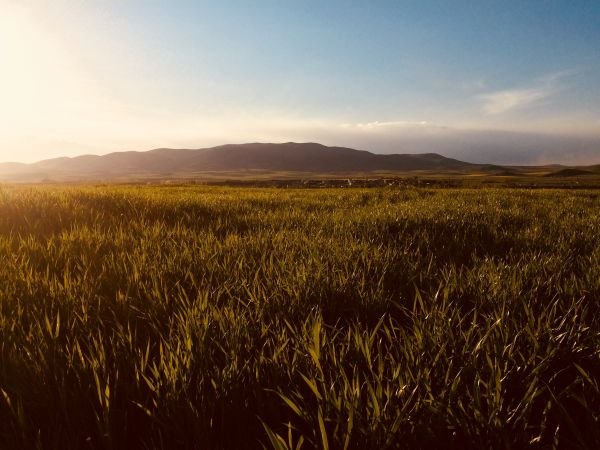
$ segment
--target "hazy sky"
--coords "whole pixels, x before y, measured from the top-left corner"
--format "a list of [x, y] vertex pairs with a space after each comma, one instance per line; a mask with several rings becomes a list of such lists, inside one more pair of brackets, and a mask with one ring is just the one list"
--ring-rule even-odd
[[436, 152], [473, 161], [502, 162], [600, 162], [600, 0], [407, 1], [261, 0], [248, 1], [0, 0], [0, 161], [32, 161], [55, 156], [168, 147], [196, 148], [224, 143], [256, 141], [318, 141], [326, 144], [351, 146], [378, 152]]

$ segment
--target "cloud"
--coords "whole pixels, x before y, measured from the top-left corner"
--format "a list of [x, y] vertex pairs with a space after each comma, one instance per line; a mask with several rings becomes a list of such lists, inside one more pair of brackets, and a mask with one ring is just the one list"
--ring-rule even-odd
[[482, 106], [483, 112], [489, 115], [502, 114], [534, 104], [555, 94], [557, 92], [548, 88], [533, 88], [529, 89], [523, 89], [505, 90], [479, 96], [479, 98], [482, 102]]
[[341, 127], [345, 129], [368, 130], [373, 130], [389, 128], [408, 127], [419, 127], [428, 126], [432, 123], [425, 121], [373, 121], [375, 122], [361, 123], [347, 123], [341, 124]]
[[508, 113], [515, 110], [533, 106], [553, 96], [565, 88], [560, 82], [565, 78], [579, 72], [575, 70], [568, 70], [545, 75], [536, 79], [531, 87], [502, 90], [488, 93], [477, 96], [477, 98], [481, 103], [482, 111], [488, 115], [496, 115]]
[[486, 88], [487, 87], [486, 82], [484, 78], [479, 78], [477, 79], [467, 80], [460, 84], [460, 88], [465, 91], [480, 91]]

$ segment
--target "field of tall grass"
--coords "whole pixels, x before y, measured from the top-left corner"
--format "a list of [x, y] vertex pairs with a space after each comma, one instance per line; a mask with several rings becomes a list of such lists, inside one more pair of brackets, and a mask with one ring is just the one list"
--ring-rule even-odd
[[381, 188], [373, 189], [245, 189], [221, 187], [78, 186], [0, 188], [0, 449], [260, 448], [283, 449], [488, 448], [600, 448], [600, 191]]

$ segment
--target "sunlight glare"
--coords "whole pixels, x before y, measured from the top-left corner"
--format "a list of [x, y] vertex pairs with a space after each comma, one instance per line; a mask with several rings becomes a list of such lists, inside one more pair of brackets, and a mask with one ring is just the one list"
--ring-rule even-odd
[[0, 14], [0, 56], [2, 63], [0, 74], [0, 130], [10, 135], [38, 133], [42, 130], [48, 131], [54, 126], [62, 123], [85, 97], [85, 85], [78, 76], [78, 72], [61, 42], [37, 23], [27, 10], [2, 6], [3, 10]]

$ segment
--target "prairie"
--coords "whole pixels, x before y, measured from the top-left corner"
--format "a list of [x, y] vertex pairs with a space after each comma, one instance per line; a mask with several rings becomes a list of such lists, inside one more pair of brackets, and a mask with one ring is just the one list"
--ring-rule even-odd
[[0, 195], [0, 448], [236, 448], [319, 449], [446, 448], [600, 448], [600, 193], [594, 190], [390, 187], [338, 189], [235, 188], [223, 186], [3, 186]]

